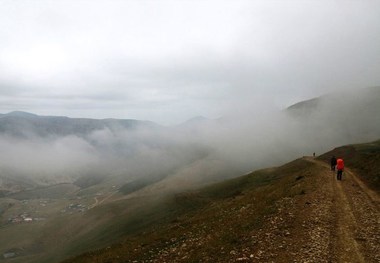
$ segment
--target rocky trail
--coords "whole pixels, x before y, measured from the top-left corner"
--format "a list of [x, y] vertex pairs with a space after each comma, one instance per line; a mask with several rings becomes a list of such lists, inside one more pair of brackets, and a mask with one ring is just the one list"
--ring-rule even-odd
[[310, 158], [304, 158], [308, 161], [318, 165], [321, 174], [316, 178], [319, 189], [300, 198], [290, 198], [284, 199], [277, 203], [277, 212], [267, 219], [268, 223], [256, 236], [260, 247], [252, 257], [258, 262], [380, 262], [380, 222], [379, 197], [375, 192], [367, 188], [354, 173], [347, 169], [345, 170], [342, 181], [337, 181], [335, 174], [326, 163]]
[[327, 186], [329, 191], [332, 191], [332, 206], [330, 207], [332, 219], [332, 223], [330, 227], [331, 238], [329, 247], [331, 260], [338, 262], [380, 262], [380, 212], [379, 208], [380, 202], [378, 195], [363, 184], [357, 176], [347, 168], [345, 171], [343, 181], [337, 181], [334, 172], [332, 176], [328, 166], [323, 163], [319, 164], [324, 167], [321, 172], [321, 176], [326, 176], [329, 178]]

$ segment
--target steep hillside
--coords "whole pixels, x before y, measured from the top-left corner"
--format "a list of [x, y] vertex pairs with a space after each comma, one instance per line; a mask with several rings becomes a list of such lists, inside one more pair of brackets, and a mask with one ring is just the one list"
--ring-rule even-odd
[[[137, 261], [142, 262], [152, 259], [175, 262], [186, 256], [187, 262], [201, 260], [205, 254], [210, 257], [219, 257], [221, 252], [224, 256], [234, 258], [230, 253], [237, 245], [241, 245], [240, 235], [244, 235], [244, 232], [250, 229], [259, 229], [265, 221], [265, 215], [271, 214], [274, 209], [275, 202], [285, 196], [301, 195], [306, 189], [296, 187], [289, 191], [292, 186], [303, 181], [297, 179], [299, 166], [307, 170], [305, 161], [299, 160], [286, 166], [276, 169], [261, 170], [249, 175], [205, 188], [199, 191], [185, 193], [176, 195], [167, 201], [172, 213], [167, 215], [166, 223], [152, 224], [144, 234], [138, 233], [132, 236], [119, 245], [80, 257], [73, 261], [70, 260], [66, 262], [93, 262], [97, 260], [114, 262]], [[189, 256], [180, 252], [184, 248], [192, 251], [193, 255]], [[166, 212], [160, 205], [157, 213]], [[279, 184], [287, 186], [283, 188], [278, 188]], [[239, 227], [232, 231], [237, 222]], [[239, 211], [245, 212], [238, 216]]]
[[326, 163], [310, 158], [302, 158], [282, 166], [258, 171], [241, 177], [194, 191], [176, 195], [166, 200], [166, 207], [171, 207], [170, 213], [158, 205], [154, 214], [166, 214], [163, 221], [152, 222], [146, 218], [140, 218], [138, 222], [147, 222], [146, 228], [126, 237], [123, 242], [67, 260], [64, 263], [75, 262], [258, 262], [305, 262], [311, 260], [315, 262], [378, 262], [380, 253], [380, 237], [375, 234], [380, 218], [380, 212], [376, 203], [380, 201], [377, 193], [365, 194], [371, 191], [362, 184], [358, 184], [356, 174], [348, 170], [343, 181], [338, 182]]
[[[142, 233], [128, 237], [121, 244], [109, 246], [105, 249], [91, 252], [64, 262], [234, 262], [238, 261], [257, 262], [281, 262], [313, 260], [324, 262], [331, 260], [335, 262], [340, 258], [356, 258], [360, 262], [376, 262], [379, 249], [379, 238], [371, 231], [376, 225], [380, 216], [378, 208], [372, 204], [373, 200], [357, 200], [353, 195], [360, 195], [358, 186], [353, 179], [354, 174], [347, 175], [342, 187], [335, 179], [327, 165], [306, 158], [297, 160], [281, 167], [259, 171], [239, 178], [205, 188], [199, 191], [180, 194], [173, 199], [171, 205], [177, 211], [168, 218], [168, 222], [155, 225]], [[363, 220], [363, 214], [353, 210], [359, 206], [367, 211]], [[353, 225], [353, 218], [361, 219], [362, 225]], [[342, 235], [346, 227], [352, 228], [348, 234]], [[348, 210], [341, 211], [341, 206]], [[335, 216], [340, 213], [339, 220]]]
[[[379, 221], [378, 193], [371, 191], [358, 182], [356, 174], [361, 170], [347, 169], [343, 182], [337, 182], [327, 163], [305, 157], [279, 167], [260, 170], [243, 176], [199, 189], [175, 194], [168, 192], [164, 195], [157, 191], [136, 191], [140, 194], [123, 194], [117, 186], [111, 181], [83, 188], [71, 184], [63, 184], [20, 192], [0, 199], [0, 236], [9, 237], [0, 244], [0, 254], [15, 253], [10, 262], [48, 263], [60, 261], [87, 251], [92, 251], [65, 262], [231, 262], [241, 261], [264, 262], [287, 262], [291, 261], [304, 262], [311, 258], [321, 262], [336, 262], [338, 258], [347, 259], [347, 245], [354, 252], [359, 262], [376, 262], [380, 243], [375, 230]], [[371, 158], [376, 153], [371, 144], [355, 145], [356, 149], [365, 149]], [[25, 217], [31, 217], [35, 220], [30, 223], [18, 222]], [[329, 160], [330, 152], [321, 158]]]

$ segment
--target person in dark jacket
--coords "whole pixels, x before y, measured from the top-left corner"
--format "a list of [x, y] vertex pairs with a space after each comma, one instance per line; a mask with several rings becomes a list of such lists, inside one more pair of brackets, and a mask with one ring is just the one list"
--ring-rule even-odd
[[335, 168], [337, 164], [337, 160], [335, 156], [332, 156], [331, 161], [331, 170], [334, 171], [335, 171]]

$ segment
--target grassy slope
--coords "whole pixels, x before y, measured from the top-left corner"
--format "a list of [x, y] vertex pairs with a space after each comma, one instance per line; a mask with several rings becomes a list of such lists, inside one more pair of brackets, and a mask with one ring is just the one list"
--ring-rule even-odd
[[[40, 263], [45, 262], [58, 262], [71, 255], [75, 255], [91, 249], [100, 248], [107, 244], [117, 242], [123, 236], [131, 234], [144, 228], [146, 224], [153, 222], [159, 222], [171, 212], [163, 210], [157, 213], [155, 204], [160, 203], [162, 209], [166, 201], [163, 199], [147, 200], [149, 199], [133, 199], [112, 203], [105, 206], [100, 206], [90, 210], [85, 213], [78, 213], [62, 215], [44, 224], [37, 234], [35, 234], [33, 239], [35, 243], [41, 244], [43, 250], [27, 260], [24, 256], [16, 259], [20, 262], [36, 262]], [[143, 218], [147, 218], [147, 220], [140, 220]], [[147, 205], [142, 204], [147, 201]]]
[[[230, 180], [198, 190], [170, 196], [153, 196], [119, 201], [92, 209], [83, 214], [73, 215], [56, 219], [49, 225], [44, 225], [40, 232], [37, 244], [41, 244], [43, 249], [36, 248], [35, 255], [29, 259], [20, 256], [19, 262], [58, 262], [65, 258], [83, 253], [83, 251], [95, 251], [66, 262], [92, 262], [96, 260], [100, 262], [124, 262], [130, 259], [142, 261], [146, 259], [159, 257], [159, 251], [165, 251], [172, 247], [178, 246], [178, 242], [188, 240], [198, 240], [202, 247], [196, 248], [188, 244], [188, 258], [196, 261], [208, 255], [213, 255], [223, 247], [230, 250], [244, 242], [244, 234], [259, 229], [265, 216], [272, 213], [274, 204], [279, 199], [289, 196], [301, 196], [315, 187], [313, 180], [314, 171], [312, 164], [301, 159], [280, 167], [260, 170], [245, 176]], [[319, 157], [328, 162], [332, 154], [343, 157], [348, 167], [352, 168], [374, 188], [378, 188], [379, 155], [380, 141], [373, 143], [347, 146], [338, 148]], [[119, 243], [106, 250], [101, 248], [113, 243]], [[245, 207], [249, 207], [249, 213], [245, 214], [240, 211]]]
[[[265, 216], [272, 213], [276, 202], [285, 197], [293, 197], [315, 189], [314, 176], [317, 172], [315, 165], [302, 159], [299, 159], [283, 166], [276, 168], [261, 170], [241, 177], [204, 188], [200, 190], [176, 195], [156, 203], [153, 209], [147, 209], [148, 213], [143, 213], [136, 217], [134, 223], [138, 222], [141, 227], [134, 232], [128, 233], [127, 228], [118, 228], [113, 230], [125, 236], [124, 241], [111, 247], [90, 252], [64, 262], [127, 262], [135, 260], [141, 262], [162, 257], [162, 261], [191, 262], [199, 262], [200, 259], [217, 262], [222, 257], [227, 260], [231, 255], [228, 253], [221, 255], [219, 251], [230, 251], [244, 245], [250, 232], [258, 230], [263, 223]], [[180, 245], [185, 246], [186, 254], [168, 253]]]
[[329, 163], [332, 155], [343, 158], [346, 166], [355, 171], [368, 186], [374, 190], [380, 192], [380, 140], [372, 143], [357, 144], [339, 147], [320, 156], [319, 159], [323, 160]]

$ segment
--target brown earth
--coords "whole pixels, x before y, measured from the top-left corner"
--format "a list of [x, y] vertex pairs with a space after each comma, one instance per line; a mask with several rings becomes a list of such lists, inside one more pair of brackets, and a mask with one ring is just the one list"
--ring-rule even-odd
[[[346, 169], [342, 181], [337, 181], [335, 173], [331, 172], [327, 164], [307, 157], [308, 161], [318, 164], [320, 171], [317, 181], [318, 189], [312, 193], [304, 196], [305, 198], [284, 199], [278, 203], [278, 212], [270, 217], [265, 228], [257, 234], [259, 240], [263, 240], [258, 251], [253, 257], [260, 262], [380, 262], [380, 227], [379, 199], [378, 195], [363, 184], [354, 173]], [[285, 228], [285, 235], [276, 235], [276, 230]], [[284, 258], [280, 255], [289, 253], [290, 257]], [[286, 253], [280, 250], [286, 250]]]
[[[380, 262], [380, 200], [378, 194], [370, 189], [350, 170], [346, 168], [342, 181], [337, 181], [336, 176], [325, 162], [309, 157], [305, 157], [280, 167], [263, 170], [216, 187], [204, 190], [205, 194], [215, 191], [219, 197], [210, 201], [204, 198], [204, 193], [190, 193], [177, 197], [181, 204], [199, 205], [195, 210], [179, 216], [168, 223], [159, 225], [150, 230], [125, 240], [125, 242], [102, 250], [91, 252], [64, 262], [217, 262]], [[257, 178], [265, 178], [269, 181], [263, 181], [252, 183]]]

